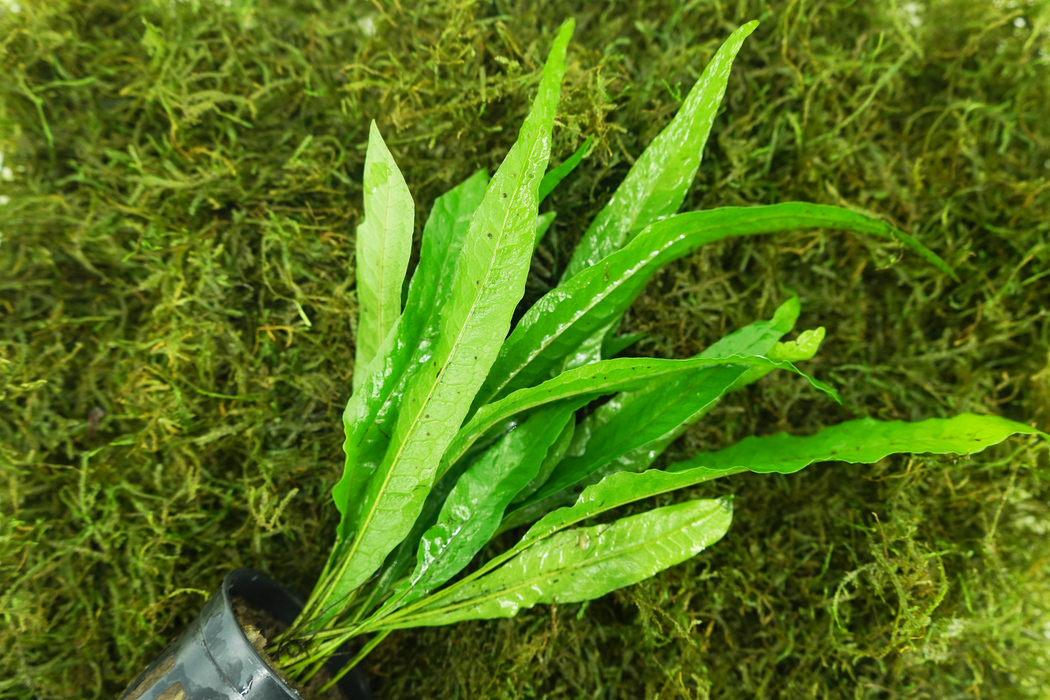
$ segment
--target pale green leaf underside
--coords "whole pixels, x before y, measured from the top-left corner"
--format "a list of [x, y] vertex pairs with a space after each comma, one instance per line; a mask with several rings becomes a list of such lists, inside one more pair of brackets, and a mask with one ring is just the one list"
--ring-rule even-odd
[[536, 542], [494, 571], [464, 585], [453, 587], [449, 596], [436, 596], [434, 602], [417, 612], [387, 620], [382, 626], [392, 629], [404, 627], [443, 625], [465, 620], [511, 617], [521, 609], [544, 603], [570, 603], [593, 599], [617, 589], [636, 583], [697, 554], [724, 536], [733, 517], [727, 501], [701, 500], [659, 508], [612, 523], [566, 530]]
[[358, 388], [365, 379], [365, 371], [401, 313], [402, 291], [411, 251], [414, 216], [414, 204], [406, 183], [384, 142], [374, 121], [371, 121], [364, 170], [364, 218], [357, 230], [356, 245], [356, 283], [359, 307], [353, 387]]

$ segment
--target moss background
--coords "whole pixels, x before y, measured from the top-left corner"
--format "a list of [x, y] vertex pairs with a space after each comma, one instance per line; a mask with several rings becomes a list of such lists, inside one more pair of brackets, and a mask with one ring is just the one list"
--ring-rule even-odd
[[[529, 299], [554, 284], [576, 239], [731, 30], [753, 17], [763, 22], [741, 51], [687, 208], [806, 200], [864, 209], [909, 231], [957, 267], [959, 285], [894, 246], [820, 231], [725, 242], [667, 267], [636, 304], [626, 326], [651, 335], [635, 349], [642, 354], [682, 358], [775, 308], [791, 288], [803, 298], [802, 328], [826, 325], [830, 337], [808, 370], [838, 386], [848, 403], [838, 408], [793, 376], [778, 373], [728, 400], [670, 451], [671, 459], [753, 434], [804, 433], [856, 416], [913, 420], [968, 411], [995, 413], [1050, 429], [1050, 2], [1033, 0], [710, 0], [337, 2], [330, 0], [2, 0], [0, 21], [0, 278], [0, 698], [112, 698], [190, 620], [229, 568], [254, 565], [306, 593], [322, 563], [336, 523], [328, 492], [341, 467], [340, 415], [353, 373], [354, 242], [367, 121], [376, 118], [415, 195], [420, 225], [433, 199], [478, 167], [496, 168], [523, 118], [554, 28], [571, 13], [578, 21], [554, 144], [554, 163], [593, 133], [600, 147], [548, 201], [560, 213], [534, 264]], [[1015, 439], [972, 458], [892, 458], [872, 467], [822, 464], [788, 477], [741, 476], [675, 497], [736, 493], [736, 519], [726, 540], [691, 561], [588, 605], [539, 607], [510, 620], [395, 633], [366, 662], [379, 698], [1048, 698], [1050, 683], [1050, 476], [1047, 445]]]

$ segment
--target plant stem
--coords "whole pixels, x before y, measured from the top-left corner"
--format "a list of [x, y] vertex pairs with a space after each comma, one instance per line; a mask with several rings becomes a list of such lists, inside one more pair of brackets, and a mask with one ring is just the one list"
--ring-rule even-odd
[[384, 630], [375, 636], [346, 664], [342, 668], [333, 678], [320, 689], [321, 694], [325, 693], [353, 668], [369, 653], [390, 634], [390, 630]]

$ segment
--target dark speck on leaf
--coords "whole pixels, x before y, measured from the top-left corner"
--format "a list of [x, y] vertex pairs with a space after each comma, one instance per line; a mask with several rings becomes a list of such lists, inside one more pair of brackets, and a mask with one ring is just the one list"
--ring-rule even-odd
[[507, 193], [504, 193], [502, 194], [503, 198], [507, 198]]

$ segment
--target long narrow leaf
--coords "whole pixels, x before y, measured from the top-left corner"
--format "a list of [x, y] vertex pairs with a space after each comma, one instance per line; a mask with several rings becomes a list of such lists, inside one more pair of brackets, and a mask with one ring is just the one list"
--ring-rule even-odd
[[792, 473], [814, 462], [841, 461], [856, 463], [874, 463], [891, 454], [904, 453], [971, 454], [1016, 434], [1042, 434], [1027, 426], [997, 417], [964, 414], [951, 419], [932, 419], [913, 423], [881, 422], [870, 419], [849, 422], [828, 428], [809, 438], [796, 438], [784, 434], [769, 438], [748, 438], [738, 444], [746, 447], [739, 450], [734, 446], [719, 452], [701, 454], [690, 460], [673, 465], [668, 471], [652, 469], [639, 473], [617, 472], [584, 489], [572, 506], [550, 512], [532, 526], [516, 546], [519, 551], [531, 543], [607, 511], [627, 504], [745, 471], [760, 473]]
[[[771, 368], [738, 365], [709, 367], [693, 373], [660, 379], [637, 392], [623, 392], [601, 406], [582, 423], [569, 455], [558, 466], [547, 483], [521, 506], [526, 507], [575, 485], [599, 480], [607, 474], [623, 470], [641, 471], [646, 468], [689, 426], [701, 418], [728, 392], [740, 386], [740, 380], [750, 374], [756, 377]], [[767, 355], [783, 335], [790, 331], [800, 311], [799, 298], [793, 297], [779, 307], [772, 320], [755, 322], [719, 340], [700, 354], [699, 358], [715, 358], [736, 355]]]
[[453, 588], [451, 596], [436, 595], [434, 603], [417, 612], [389, 619], [379, 627], [394, 629], [406, 627], [443, 625], [465, 620], [510, 617], [522, 609], [543, 603], [571, 603], [594, 599], [619, 588], [633, 584], [694, 556], [723, 537], [731, 523], [732, 513], [728, 500], [699, 500], [659, 508], [607, 524], [570, 529], [537, 541], [498, 569], [467, 584]]
[[547, 454], [535, 476], [518, 493], [511, 502], [512, 506], [527, 499], [547, 482], [551, 474], [563, 458], [572, 442], [576, 427], [576, 420], [567, 422], [561, 434], [548, 450]]
[[351, 540], [336, 552], [337, 563], [328, 569], [323, 591], [314, 604], [331, 615], [346, 607], [350, 595], [379, 568], [390, 551], [408, 534], [436, 477], [438, 464], [508, 331], [513, 310], [522, 297], [535, 235], [538, 187], [549, 156], [550, 136], [564, 70], [566, 48], [574, 26], [570, 19], [558, 32], [542, 75], [537, 97], [516, 141], [492, 181], [473, 219], [456, 268], [450, 303], [442, 310], [440, 332], [431, 361], [409, 381], [387, 453], [367, 486]]
[[724, 95], [732, 64], [744, 41], [759, 24], [753, 20], [739, 28], [725, 41], [690, 91], [675, 118], [650, 144], [636, 161], [608, 204], [595, 218], [579, 243], [562, 278], [564, 282], [619, 249], [648, 225], [678, 211], [695, 177], [714, 118]]
[[419, 263], [410, 283], [406, 307], [395, 332], [389, 335], [378, 358], [370, 367], [365, 380], [348, 402], [344, 415], [346, 461], [343, 476], [333, 489], [333, 497], [342, 517], [337, 534], [343, 540], [353, 531], [365, 488], [385, 454], [407, 382], [431, 356], [439, 331], [440, 311], [448, 301], [456, 265], [473, 215], [483, 198], [488, 181], [487, 173], [481, 171], [436, 200], [424, 228]]
[[353, 386], [356, 390], [365, 379], [365, 371], [401, 313], [402, 290], [411, 251], [414, 216], [414, 204], [406, 183], [384, 142], [374, 121], [371, 121], [366, 155], [364, 177], [364, 219], [357, 229], [356, 252], [357, 290], [360, 312], [356, 338], [356, 352]]
[[534, 246], [539, 244], [539, 243], [545, 235], [556, 217], [556, 212], [551, 211], [538, 215], [536, 222], [536, 240]]
[[[904, 235], [883, 221], [841, 208], [803, 203], [784, 203], [776, 205], [740, 208], [732, 207], [683, 214], [654, 223], [621, 250], [608, 256], [600, 263], [584, 270], [540, 299], [523, 317], [503, 346], [501, 352], [475, 402], [475, 409], [493, 399], [546, 380], [561, 362], [597, 331], [616, 321], [644, 288], [649, 279], [665, 264], [697, 250], [704, 244], [728, 238], [808, 228], [835, 228], [894, 240]], [[935, 260], [942, 269], [949, 268], [932, 253], [922, 248], [924, 257]]]
[[467, 565], [489, 540], [498, 527], [506, 508], [516, 494], [537, 474], [551, 446], [556, 442], [575, 412], [587, 399], [557, 403], [537, 412], [494, 445], [461, 476], [445, 501], [436, 523], [425, 533], [419, 546], [416, 566], [411, 577], [391, 597], [399, 605], [405, 605], [425, 595], [451, 578]]
[[725, 470], [743, 467], [758, 473], [792, 473], [816, 462], [837, 461], [852, 463], [874, 463], [894, 453], [972, 454], [998, 443], [1012, 435], [1040, 435], [1050, 440], [1049, 435], [1029, 426], [996, 416], [965, 413], [946, 419], [934, 418], [916, 422], [884, 422], [869, 418], [845, 422], [825, 429], [811, 436], [798, 437], [783, 433], [768, 437], [749, 437], [723, 450], [698, 454], [691, 459], [671, 465], [667, 470], [678, 472], [700, 467], [717, 470]]
[[589, 153], [594, 140], [594, 136], [589, 136], [577, 151], [562, 163], [545, 174], [540, 186], [538, 195], [541, 202], [551, 193], [564, 178], [570, 174]]
[[609, 475], [600, 482], [584, 489], [573, 506], [553, 511], [534, 524], [522, 539], [522, 546], [612, 509], [640, 500], [745, 471], [760, 473], [793, 473], [815, 462], [836, 461], [855, 463], [874, 463], [891, 454], [902, 453], [973, 454], [1014, 434], [1040, 434], [1036, 429], [998, 417], [963, 414], [950, 419], [932, 419], [916, 422], [882, 422], [870, 419], [847, 422], [828, 428], [808, 438], [799, 438], [784, 434], [765, 438], [748, 438], [721, 452], [699, 454], [687, 461], [677, 463], [666, 470], [652, 469], [640, 473], [622, 472]]
[[446, 452], [445, 461], [450, 465], [460, 458], [473, 443], [495, 427], [517, 415], [561, 399], [587, 395], [594, 397], [641, 389], [653, 380], [716, 365], [738, 365], [788, 370], [806, 378], [813, 386], [839, 401], [838, 394], [829, 386], [807, 375], [788, 362], [775, 361], [760, 357], [731, 356], [723, 358], [696, 358], [681, 360], [642, 358], [621, 358], [601, 361], [573, 369], [537, 386], [520, 390], [504, 398], [483, 407], [458, 433]]

